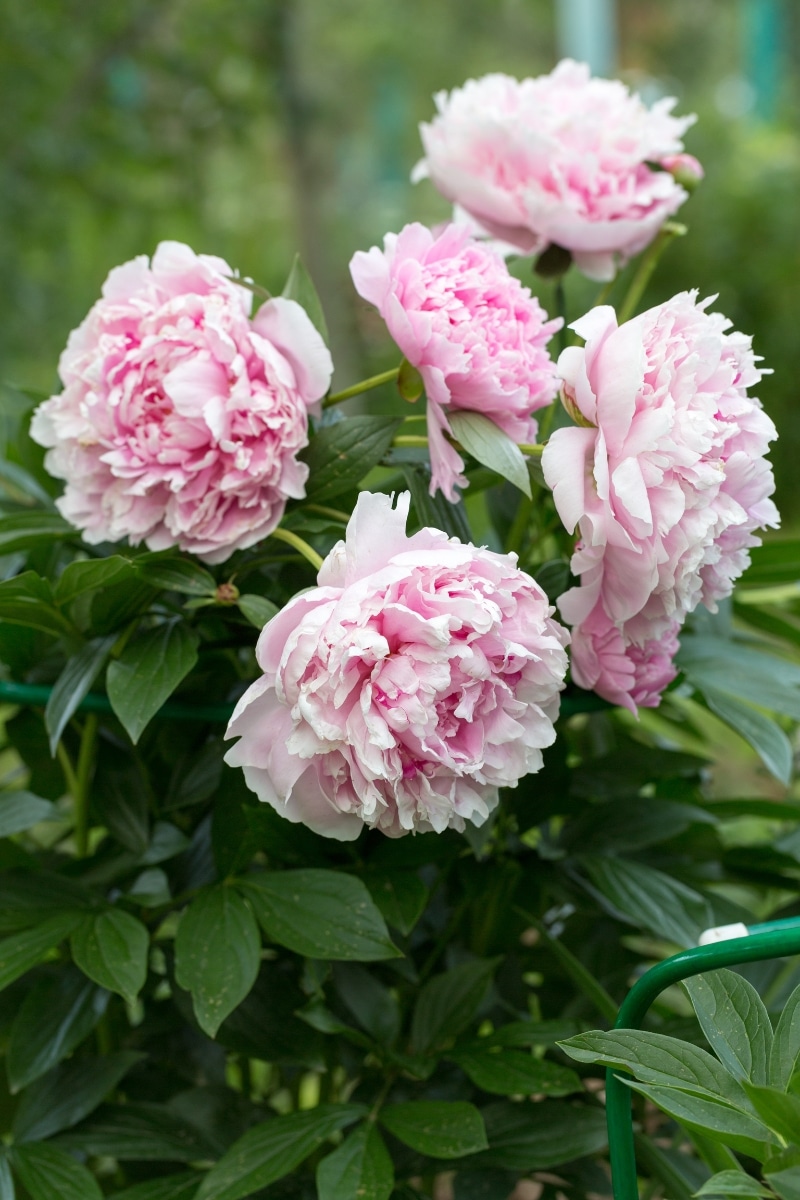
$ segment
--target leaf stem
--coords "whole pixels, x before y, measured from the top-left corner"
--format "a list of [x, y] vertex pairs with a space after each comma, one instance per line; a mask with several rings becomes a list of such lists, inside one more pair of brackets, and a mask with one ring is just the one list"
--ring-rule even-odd
[[579, 989], [604, 1017], [613, 1024], [618, 1015], [618, 1005], [611, 996], [564, 944], [561, 940], [553, 937], [546, 928], [542, 921], [518, 906], [513, 909], [536, 929], [544, 942]]
[[544, 444], [540, 444], [519, 444], [520, 451], [526, 456], [541, 459], [545, 446]]
[[291, 531], [278, 527], [269, 536], [287, 543], [300, 552], [315, 569], [319, 570], [323, 563], [323, 559], [303, 538]]
[[322, 402], [322, 407], [326, 408], [344, 401], [352, 397], [397, 379], [400, 369], [400, 365], [390, 370], [368, 378], [339, 392], [330, 394]]
[[667, 220], [641, 259], [641, 260], [618, 311], [618, 321], [620, 325], [629, 319], [635, 311], [659, 260], [666, 248], [674, 238], [685, 235], [687, 231], [686, 225]]

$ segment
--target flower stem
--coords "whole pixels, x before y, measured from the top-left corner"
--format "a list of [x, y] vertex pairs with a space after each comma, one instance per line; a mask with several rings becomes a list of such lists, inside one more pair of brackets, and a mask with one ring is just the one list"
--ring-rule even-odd
[[612, 1023], [616, 1020], [618, 1009], [616, 1002], [605, 989], [561, 941], [550, 934], [543, 922], [536, 917], [515, 905], [513, 909], [538, 931], [543, 941], [554, 955], [570, 978], [603, 1016]]
[[304, 506], [306, 511], [347, 524], [350, 519], [349, 515], [343, 511], [324, 506], [311, 503]]
[[75, 829], [77, 856], [81, 858], [86, 857], [88, 850], [88, 831], [89, 787], [94, 759], [94, 755], [98, 726], [98, 716], [94, 713], [89, 713], [86, 718], [82, 733], [74, 781], [76, 790], [73, 794], [75, 809]]
[[331, 394], [322, 401], [322, 407], [326, 408], [344, 401], [352, 397], [397, 379], [400, 369], [399, 365], [397, 367], [359, 382], [339, 392]]
[[593, 307], [601, 306], [606, 304], [613, 289], [617, 281], [619, 273], [616, 271], [612, 278], [603, 285], [594, 301]]
[[618, 311], [618, 321], [620, 325], [629, 319], [635, 311], [659, 260], [664, 251], [674, 238], [685, 235], [688, 227], [677, 222], [667, 221], [662, 227], [641, 260]]
[[427, 448], [429, 443], [427, 436], [419, 435], [399, 435], [393, 439], [392, 445], [397, 447], [416, 448]]
[[293, 532], [282, 528], [277, 528], [269, 535], [290, 545], [301, 553], [316, 570], [320, 569], [323, 563], [322, 557], [302, 538]]
[[519, 444], [520, 451], [526, 456], [541, 459], [545, 446], [544, 444]]

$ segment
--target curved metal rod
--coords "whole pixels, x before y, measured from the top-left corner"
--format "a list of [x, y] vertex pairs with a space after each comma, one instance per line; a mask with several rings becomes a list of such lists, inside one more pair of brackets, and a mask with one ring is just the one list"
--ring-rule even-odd
[[[687, 978], [712, 970], [744, 963], [800, 954], [800, 916], [748, 927], [748, 935], [682, 951], [649, 969], [637, 982], [622, 1003], [614, 1028], [639, 1028], [647, 1012], [660, 993], [670, 986]], [[639, 1200], [630, 1090], [619, 1077], [619, 1068], [608, 1068], [606, 1076], [606, 1111], [614, 1200]]]

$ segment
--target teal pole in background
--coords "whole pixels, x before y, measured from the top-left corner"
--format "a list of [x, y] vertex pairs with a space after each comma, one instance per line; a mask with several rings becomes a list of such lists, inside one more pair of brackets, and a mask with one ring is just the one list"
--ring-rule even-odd
[[741, 0], [741, 38], [743, 71], [755, 94], [754, 116], [766, 122], [773, 121], [777, 115], [784, 66], [783, 57], [784, 38], [788, 35], [785, 26], [785, 12], [783, 0]]
[[555, 12], [558, 58], [568, 57], [589, 64], [593, 75], [608, 77], [617, 72], [618, 47], [616, 0], [556, 0]]

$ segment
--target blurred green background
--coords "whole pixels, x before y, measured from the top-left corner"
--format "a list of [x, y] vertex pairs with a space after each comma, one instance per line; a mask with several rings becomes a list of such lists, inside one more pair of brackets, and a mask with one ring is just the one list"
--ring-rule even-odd
[[[126, 0], [114, 5], [74, 0], [2, 0], [0, 165], [0, 379], [45, 392], [57, 389], [56, 360], [70, 330], [82, 319], [111, 267], [172, 237], [224, 258], [271, 289], [279, 291], [298, 247], [321, 291], [331, 331], [338, 387], [397, 359], [379, 323], [355, 300], [346, 266], [351, 255], [413, 219], [431, 222], [445, 218], [449, 208], [427, 183], [412, 187], [408, 174], [421, 153], [416, 124], [433, 114], [432, 93], [494, 69], [520, 76], [548, 71], [564, 52], [594, 56], [594, 66], [617, 73], [651, 100], [668, 93], [679, 97], [678, 111], [699, 113], [686, 145], [704, 163], [708, 178], [680, 214], [691, 234], [671, 248], [646, 299], [653, 303], [686, 286], [719, 295], [718, 307], [746, 332], [775, 373], [762, 383], [761, 396], [782, 432], [775, 457], [785, 523], [800, 520], [800, 490], [792, 487], [800, 445], [798, 317], [800, 313], [800, 146], [797, 86], [800, 7], [791, 0], [527, 0], [192, 0]], [[592, 303], [594, 286], [570, 276], [567, 294], [572, 317]], [[547, 284], [540, 285], [542, 302], [553, 307]]]

